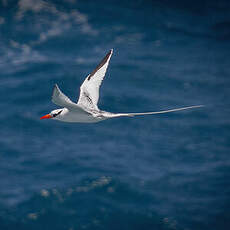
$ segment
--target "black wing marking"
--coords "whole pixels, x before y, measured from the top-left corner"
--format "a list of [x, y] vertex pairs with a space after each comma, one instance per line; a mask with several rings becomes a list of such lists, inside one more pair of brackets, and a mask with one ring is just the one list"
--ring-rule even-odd
[[107, 54], [97, 66], [93, 71], [87, 78], [88, 82], [96, 72], [106, 63], [113, 51], [112, 48]]

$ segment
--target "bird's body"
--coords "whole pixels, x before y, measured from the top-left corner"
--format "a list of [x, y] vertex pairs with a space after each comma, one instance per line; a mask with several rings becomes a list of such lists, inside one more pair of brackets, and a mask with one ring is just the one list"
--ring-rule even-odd
[[61, 108], [62, 112], [58, 116], [53, 118], [64, 122], [69, 122], [88, 123], [93, 123], [105, 120], [111, 118], [115, 117], [119, 117], [119, 114], [115, 114], [104, 111], [93, 111], [84, 113], [80, 113], [72, 111], [66, 108]]
[[110, 50], [109, 52], [95, 69], [92, 73], [88, 75], [82, 84], [80, 88], [80, 95], [77, 103], [72, 102], [66, 95], [64, 95], [56, 84], [53, 91], [52, 98], [52, 102], [57, 105], [63, 107], [62, 109], [57, 109], [46, 115], [40, 118], [43, 119], [50, 118], [61, 121], [66, 122], [92, 123], [102, 121], [111, 118], [126, 116], [127, 117], [131, 117], [139, 115], [146, 115], [164, 113], [173, 112], [188, 109], [202, 107], [202, 105], [185, 107], [181, 108], [174, 109], [155, 112], [135, 113], [113, 113], [104, 111], [99, 109], [97, 105], [99, 97], [99, 90], [107, 69], [113, 50]]

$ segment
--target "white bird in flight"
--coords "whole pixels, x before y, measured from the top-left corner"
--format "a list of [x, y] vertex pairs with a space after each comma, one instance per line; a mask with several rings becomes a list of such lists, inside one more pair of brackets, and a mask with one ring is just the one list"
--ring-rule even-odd
[[97, 105], [99, 97], [99, 92], [100, 86], [103, 80], [111, 57], [114, 49], [111, 49], [92, 73], [88, 75], [82, 84], [80, 88], [80, 95], [77, 103], [71, 101], [66, 95], [62, 93], [57, 84], [55, 86], [53, 90], [52, 98], [52, 102], [57, 105], [65, 108], [57, 109], [52, 111], [48, 114], [39, 119], [47, 119], [51, 118], [57, 120], [65, 122], [69, 122], [90, 123], [102, 121], [110, 118], [121, 117], [131, 117], [141, 115], [146, 115], [166, 113], [195, 108], [202, 107], [202, 105], [192, 106], [160, 111], [154, 112], [132, 113], [113, 113], [104, 111], [99, 109]]

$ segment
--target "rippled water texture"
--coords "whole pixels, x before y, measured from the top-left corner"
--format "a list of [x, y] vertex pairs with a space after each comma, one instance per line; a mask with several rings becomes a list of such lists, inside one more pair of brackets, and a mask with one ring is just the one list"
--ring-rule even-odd
[[[229, 155], [230, 139], [230, 100], [230, 12], [230, 1], [171, 1], [167, 0], [159, 1], [142, 0], [136, 1], [105, 1], [73, 0], [59, 1], [25, 0], [14, 1], [2, 0], [0, 4], [0, 137], [0, 230], [38, 230], [42, 229], [79, 230], [90, 229], [95, 230], [128, 230], [176, 229], [181, 230], [216, 230], [229, 229], [230, 223], [230, 159]], [[204, 108], [159, 115], [130, 118], [117, 118], [94, 124], [71, 124], [48, 120], [39, 120], [39, 117], [57, 108], [50, 100], [53, 86], [56, 82], [67, 96], [76, 102], [81, 83], [112, 47], [114, 51], [106, 77], [101, 88], [99, 108], [113, 112], [142, 112], [204, 104]]]

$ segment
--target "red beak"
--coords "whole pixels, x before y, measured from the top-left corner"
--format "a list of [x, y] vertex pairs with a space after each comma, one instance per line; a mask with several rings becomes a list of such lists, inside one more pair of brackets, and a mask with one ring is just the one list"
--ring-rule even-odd
[[53, 117], [49, 114], [46, 115], [39, 118], [42, 119], [48, 119]]

